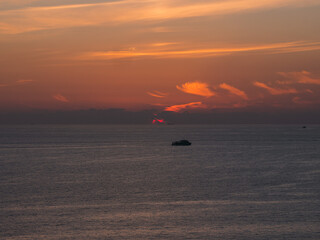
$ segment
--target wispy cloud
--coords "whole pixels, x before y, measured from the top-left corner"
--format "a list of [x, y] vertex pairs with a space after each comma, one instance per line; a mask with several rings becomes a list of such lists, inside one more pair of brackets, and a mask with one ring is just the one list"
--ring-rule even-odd
[[315, 102], [301, 99], [300, 97], [295, 97], [292, 99], [292, 103], [293, 102], [297, 104], [299, 104], [308, 105], [315, 104]]
[[202, 108], [206, 108], [208, 107], [201, 102], [192, 102], [190, 103], [177, 105], [173, 105], [165, 108], [164, 111], [168, 111], [179, 112], [183, 110], [190, 109]]
[[165, 93], [157, 91], [152, 91], [154, 92], [147, 92], [148, 95], [159, 98], [163, 98], [168, 95], [166, 94], [168, 93]]
[[299, 42], [287, 42], [267, 44], [255, 45], [239, 46], [219, 48], [203, 48], [195, 49], [187, 47], [186, 45], [184, 50], [179, 50], [173, 49], [160, 51], [159, 49], [149, 48], [146, 47], [138, 50], [134, 48], [129, 50], [115, 51], [104, 51], [86, 52], [76, 56], [71, 59], [76, 60], [81, 60], [85, 61], [96, 60], [109, 60], [127, 58], [194, 58], [216, 56], [220, 56], [234, 54], [239, 53], [256, 52], [269, 53], [277, 49], [284, 49], [289, 48], [291, 49], [298, 48], [302, 51], [308, 51], [308, 44], [318, 44], [320, 50], [320, 42], [315, 43], [305, 42], [297, 41]]
[[20, 79], [22, 80], [17, 80], [16, 83], [21, 84], [30, 83], [35, 81], [31, 79]]
[[60, 94], [55, 94], [54, 96], [53, 94], [53, 98], [56, 100], [61, 102], [68, 103], [69, 101], [66, 97]]
[[30, 83], [35, 81], [31, 79], [19, 79], [21, 80], [17, 80], [17, 81], [5, 84], [0, 84], [0, 87], [12, 87], [25, 84]]
[[244, 100], [248, 100], [249, 99], [246, 93], [245, 92], [234, 87], [225, 83], [223, 83], [219, 85], [219, 87], [228, 91], [231, 93], [236, 95], [244, 99]]
[[275, 50], [269, 52], [272, 54], [290, 53], [298, 52], [311, 51], [313, 51], [320, 50], [320, 46], [318, 42], [310, 42], [309, 45], [301, 46], [290, 47], [278, 49], [273, 49]]
[[0, 9], [5, 10], [24, 8], [30, 4], [42, 1], [40, 0], [1, 0], [0, 3]]
[[154, 47], [162, 47], [172, 45], [179, 44], [176, 42], [160, 42], [156, 43], [152, 43], [151, 46]]
[[194, 17], [224, 15], [238, 12], [251, 11], [284, 7], [301, 7], [320, 4], [318, 0], [307, 0], [303, 1], [299, 0], [244, 0], [240, 1], [236, 0], [214, 1], [176, 1], [164, 0], [160, 1], [156, 0], [125, 0], [121, 1], [81, 4], [60, 5], [39, 7], [29, 7], [21, 9], [0, 11], [0, 21], [3, 25], [0, 32], [13, 34], [32, 31], [80, 26], [105, 25], [119, 23], [125, 23], [143, 20], [156, 21]]
[[275, 95], [291, 94], [299, 92], [296, 89], [292, 88], [287, 89], [283, 89], [273, 88], [263, 83], [259, 82], [254, 82], [254, 85], [261, 88], [266, 89], [270, 94]]
[[161, 33], [175, 32], [174, 31], [174, 29], [167, 27], [151, 27], [153, 28], [149, 28], [144, 31], [150, 32]]
[[313, 94], [314, 92], [310, 89], [307, 89], [304, 91], [310, 94]]
[[289, 79], [293, 79], [295, 82], [303, 84], [311, 84], [320, 85], [320, 78], [313, 78], [311, 77], [311, 73], [307, 71], [302, 71], [300, 72], [279, 72], [280, 75], [284, 77]]
[[210, 97], [215, 95], [215, 93], [211, 90], [209, 88], [208, 84], [201, 82], [196, 81], [194, 82], [189, 82], [185, 83], [180, 86], [177, 85], [176, 87], [177, 89], [186, 93], [202, 96], [206, 97]]

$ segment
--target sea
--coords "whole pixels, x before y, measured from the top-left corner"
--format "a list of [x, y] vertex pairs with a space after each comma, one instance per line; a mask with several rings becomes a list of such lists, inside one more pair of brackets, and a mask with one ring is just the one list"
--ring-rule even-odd
[[[24, 125], [0, 126], [0, 239], [78, 239], [172, 239], [176, 240], [193, 239], [249, 240], [254, 239], [264, 240], [277, 239], [287, 240], [320, 239], [320, 125], [309, 125], [304, 128], [300, 125]], [[171, 146], [172, 141], [186, 139], [192, 142], [192, 146]]]

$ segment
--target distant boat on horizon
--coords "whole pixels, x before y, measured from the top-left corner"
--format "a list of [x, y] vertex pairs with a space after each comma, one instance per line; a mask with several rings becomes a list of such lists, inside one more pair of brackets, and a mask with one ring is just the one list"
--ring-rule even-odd
[[192, 143], [187, 140], [178, 140], [180, 141], [176, 141], [172, 142], [172, 146], [190, 146]]

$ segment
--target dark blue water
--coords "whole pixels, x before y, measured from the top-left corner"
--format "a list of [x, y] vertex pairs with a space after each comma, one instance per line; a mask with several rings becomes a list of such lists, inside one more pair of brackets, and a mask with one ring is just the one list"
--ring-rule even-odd
[[[320, 125], [311, 125], [304, 129], [300, 126], [258, 125], [238, 125], [188, 126], [171, 125], [167, 126], [0, 126], [0, 239], [298, 239], [320, 239]], [[185, 138], [192, 142], [192, 147], [171, 147], [171, 141]]]

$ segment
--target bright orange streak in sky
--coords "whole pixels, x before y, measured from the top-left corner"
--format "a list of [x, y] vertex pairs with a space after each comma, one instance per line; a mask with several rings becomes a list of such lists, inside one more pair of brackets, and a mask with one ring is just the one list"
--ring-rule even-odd
[[273, 95], [277, 95], [290, 94], [297, 93], [297, 90], [292, 88], [286, 89], [279, 89], [270, 87], [263, 83], [259, 82], [255, 82], [254, 85], [258, 87], [266, 89], [269, 93]]
[[171, 58], [175, 58], [202, 57], [218, 55], [218, 56], [231, 54], [234, 53], [246, 52], [278, 50], [283, 49], [290, 49], [296, 51], [294, 52], [308, 50], [308, 44], [313, 44], [311, 45], [317, 44], [318, 49], [320, 49], [320, 42], [315, 43], [301, 42], [286, 42], [284, 43], [278, 43], [263, 45], [249, 46], [245, 47], [223, 48], [212, 48], [184, 50], [177, 51], [175, 50], [153, 51], [134, 51], [136, 50], [128, 51], [119, 51], [97, 52], [93, 52], [85, 53], [75, 58], [79, 60], [103, 60], [114, 59], [127, 58], [148, 57]]
[[173, 105], [165, 108], [164, 110], [167, 111], [179, 112], [183, 110], [189, 109], [206, 108], [206, 106], [201, 102], [192, 102], [190, 103], [177, 105]]
[[236, 95], [246, 100], [248, 100], [249, 99], [246, 93], [245, 92], [238, 89], [225, 83], [221, 84], [220, 83], [219, 87], [224, 89], [230, 92], [231, 93]]

